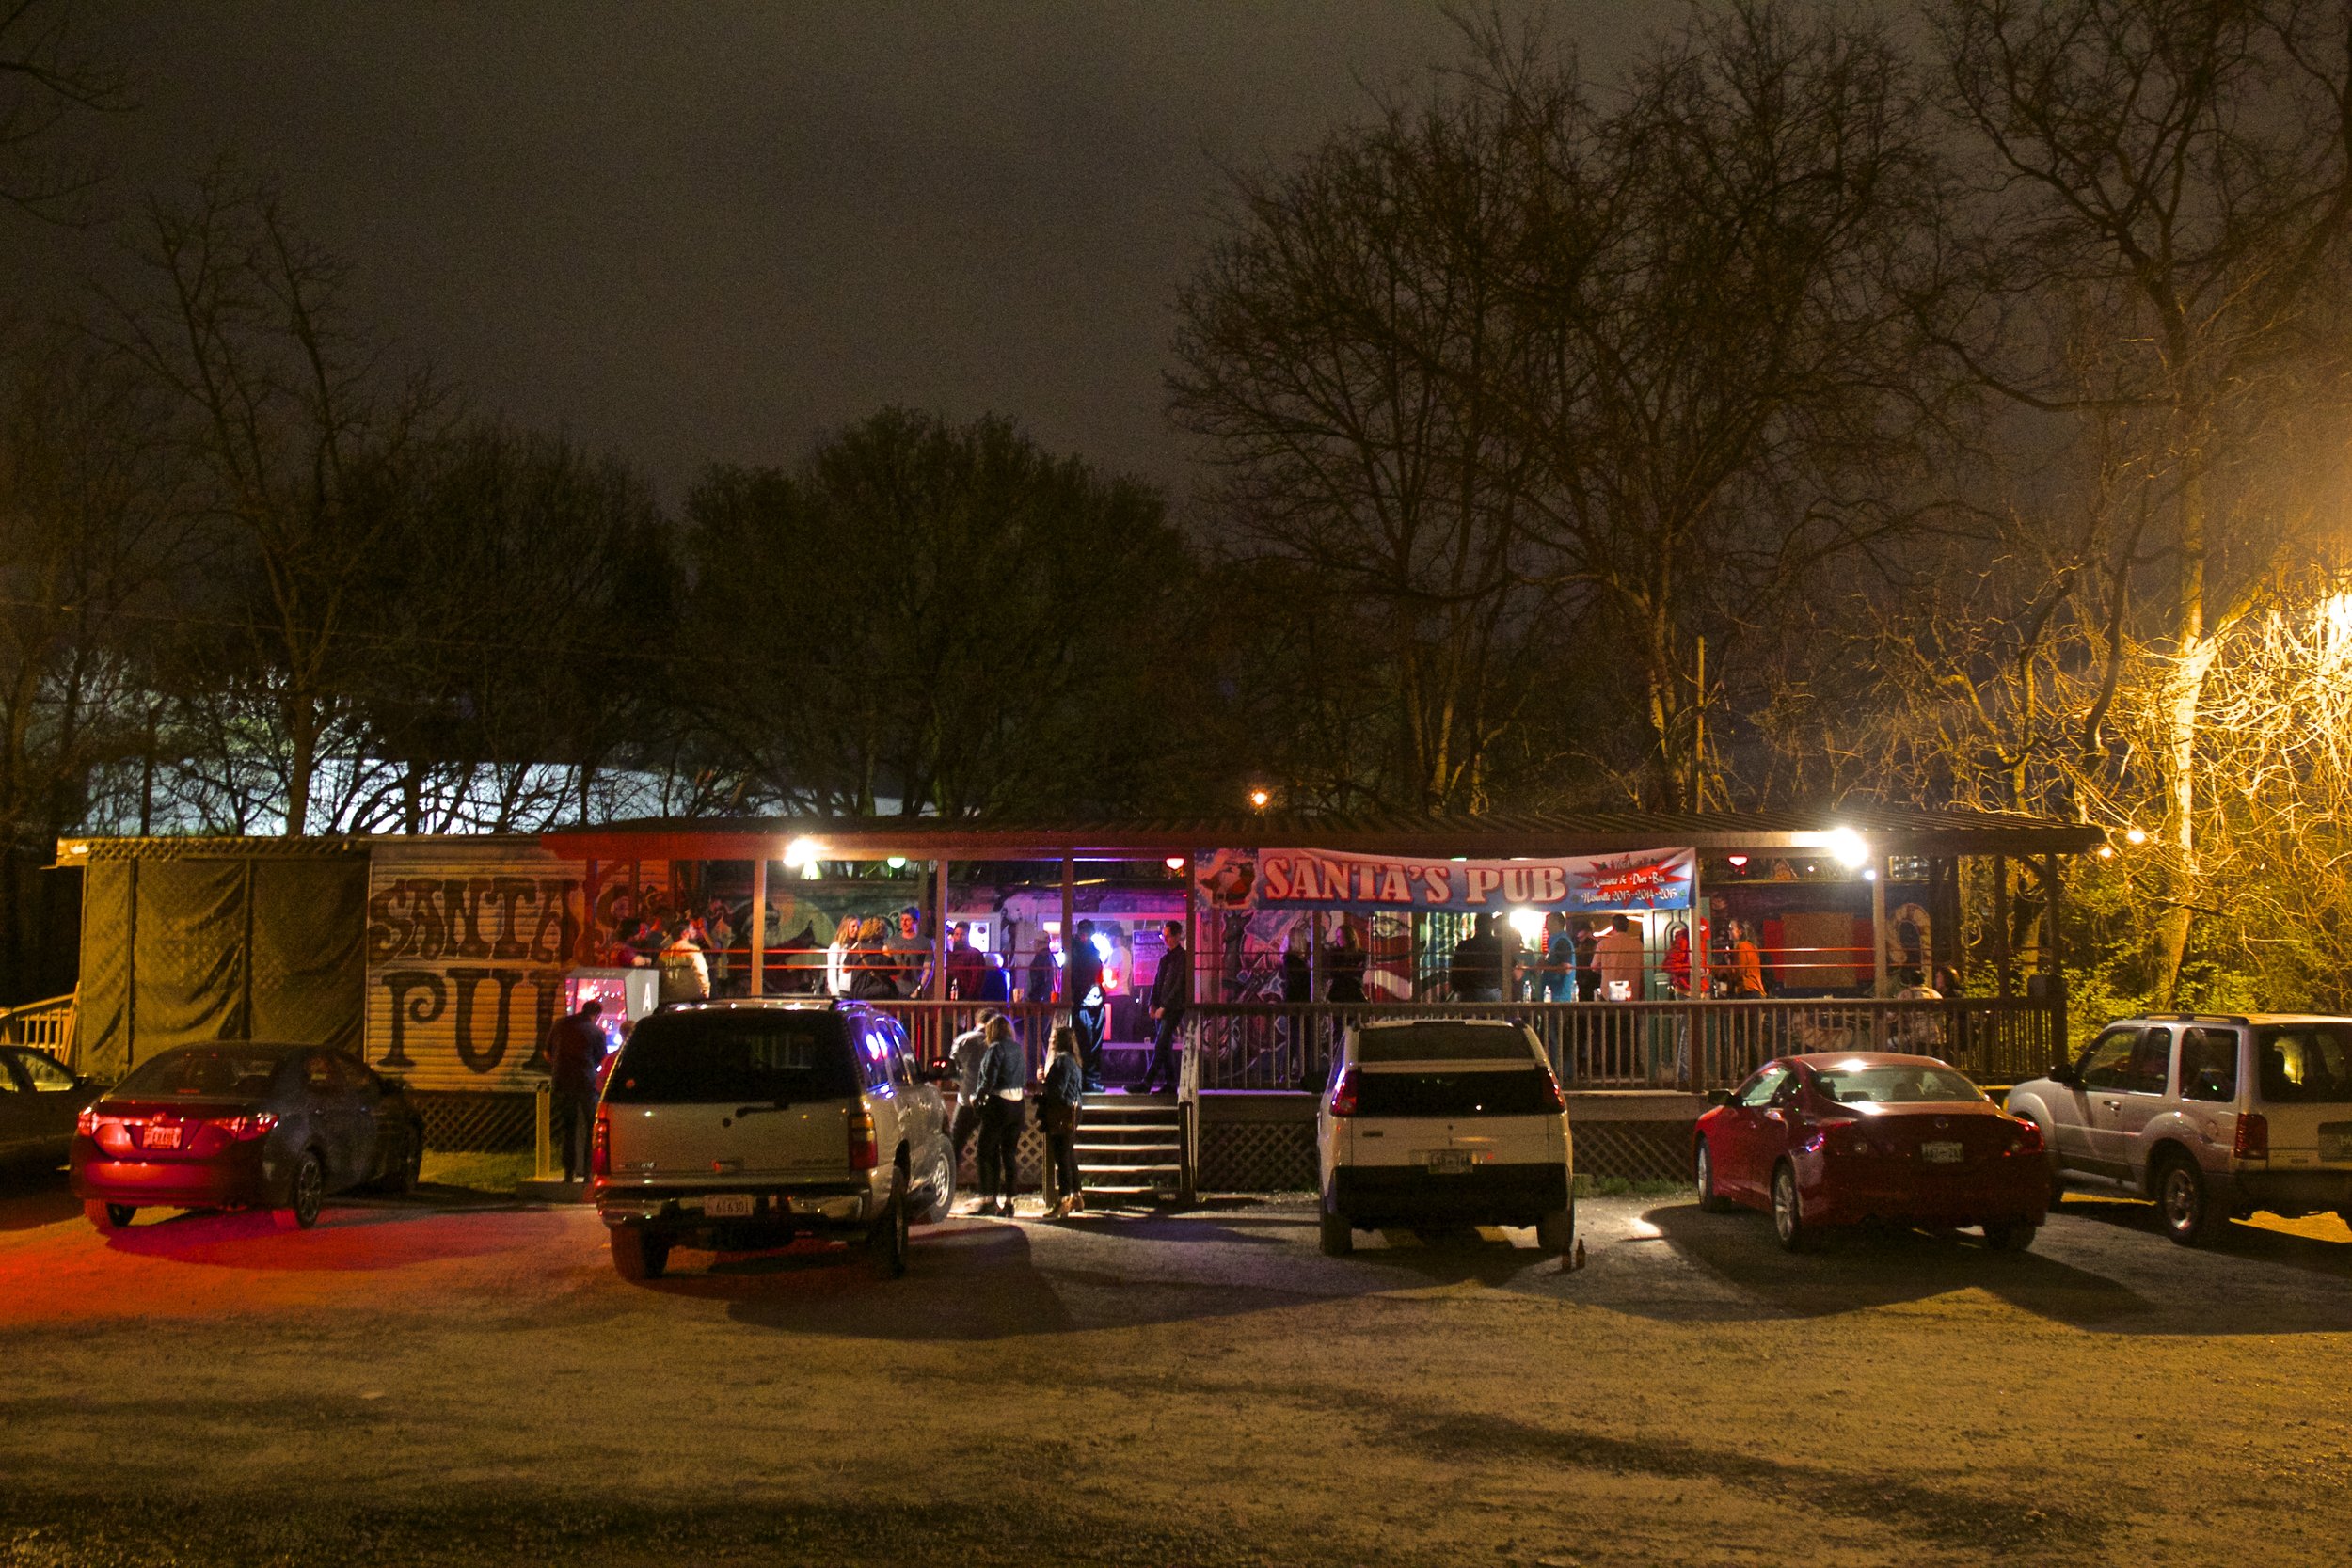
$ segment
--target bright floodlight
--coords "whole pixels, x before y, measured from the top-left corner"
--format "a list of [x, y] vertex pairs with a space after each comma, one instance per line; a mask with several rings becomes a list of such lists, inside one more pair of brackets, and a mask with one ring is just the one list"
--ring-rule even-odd
[[812, 838], [799, 837], [790, 842], [784, 850], [783, 863], [787, 868], [801, 869], [813, 864], [819, 857], [819, 846]]
[[1528, 907], [1519, 907], [1511, 911], [1508, 917], [1509, 924], [1525, 946], [1532, 947], [1537, 943], [1543, 932], [1544, 917], [1539, 911]]
[[1857, 832], [1849, 827], [1840, 826], [1830, 831], [1823, 838], [1823, 845], [1840, 863], [1850, 870], [1859, 867], [1870, 857], [1869, 846]]
[[2125, 835], [2126, 841], [2133, 846], [2139, 846], [2147, 841], [2148, 835], [2144, 830], [2136, 825], [2127, 829]]
[[1270, 802], [1270, 793], [1262, 787], [1249, 791], [1248, 800], [1253, 809], [1264, 810]]
[[1172, 872], [1181, 872], [1186, 868], [1186, 861], [1182, 857], [1172, 856], [1167, 858], [1164, 863], [1167, 868]]

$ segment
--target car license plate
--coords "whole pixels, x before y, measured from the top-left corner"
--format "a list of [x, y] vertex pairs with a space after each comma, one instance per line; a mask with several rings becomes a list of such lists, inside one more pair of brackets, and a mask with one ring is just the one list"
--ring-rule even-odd
[[151, 1124], [144, 1130], [143, 1146], [150, 1148], [170, 1149], [180, 1148], [181, 1129], [178, 1125], [164, 1125]]
[[1465, 1174], [1472, 1168], [1472, 1153], [1468, 1150], [1441, 1150], [1431, 1152], [1428, 1157], [1428, 1168], [1431, 1174]]
[[2352, 1162], [2352, 1123], [2321, 1124], [2318, 1130], [2318, 1152], [2321, 1161], [2330, 1163]]
[[715, 1218], [737, 1217], [750, 1217], [755, 1211], [755, 1198], [750, 1195], [712, 1195], [705, 1197], [704, 1210], [707, 1216]]
[[1963, 1163], [1964, 1155], [1963, 1146], [1958, 1142], [1926, 1142], [1920, 1146], [1923, 1160], [1927, 1163], [1954, 1164]]

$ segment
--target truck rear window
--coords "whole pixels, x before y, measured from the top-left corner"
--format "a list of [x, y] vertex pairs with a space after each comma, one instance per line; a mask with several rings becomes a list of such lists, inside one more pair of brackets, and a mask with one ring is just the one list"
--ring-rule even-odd
[[791, 1103], [855, 1098], [859, 1092], [858, 1077], [841, 1018], [830, 1012], [729, 1010], [659, 1012], [640, 1022], [612, 1070], [605, 1099], [617, 1102], [725, 1103]]
[[1531, 1063], [1528, 1068], [1478, 1071], [1397, 1072], [1363, 1072], [1357, 1078], [1357, 1114], [1360, 1117], [1463, 1117], [1556, 1114], [1549, 1071]]
[[2258, 1031], [2255, 1045], [2255, 1060], [2262, 1100], [2274, 1104], [2352, 1102], [2352, 1025], [2332, 1023], [2272, 1026]]

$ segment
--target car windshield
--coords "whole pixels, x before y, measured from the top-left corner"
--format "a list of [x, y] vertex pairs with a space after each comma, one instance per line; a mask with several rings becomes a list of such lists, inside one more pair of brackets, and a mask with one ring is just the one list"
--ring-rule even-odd
[[230, 1048], [199, 1048], [170, 1053], [137, 1067], [113, 1092], [117, 1098], [168, 1096], [254, 1097], [267, 1093], [284, 1059], [277, 1053]]
[[1981, 1091], [1961, 1073], [1941, 1065], [1892, 1064], [1861, 1064], [1819, 1069], [1815, 1074], [1817, 1088], [1825, 1097], [1842, 1103], [1891, 1103], [1963, 1101], [1982, 1099]]
[[616, 1102], [780, 1103], [855, 1098], [860, 1085], [841, 1017], [829, 1011], [729, 1010], [659, 1012], [640, 1022], [612, 1071], [605, 1098]]
[[1453, 1022], [1435, 1021], [1364, 1029], [1359, 1037], [1357, 1060], [1369, 1063], [1417, 1061], [1511, 1061], [1533, 1058], [1524, 1033], [1518, 1028]]
[[1357, 1079], [1357, 1115], [1364, 1117], [1459, 1117], [1552, 1114], [1557, 1111], [1549, 1072], [1532, 1062], [1524, 1069], [1428, 1072], [1368, 1072]]
[[2262, 1099], [2272, 1104], [2334, 1104], [2352, 1101], [2352, 1023], [2330, 1022], [2273, 1026], [2261, 1029], [2256, 1036], [2255, 1058]]

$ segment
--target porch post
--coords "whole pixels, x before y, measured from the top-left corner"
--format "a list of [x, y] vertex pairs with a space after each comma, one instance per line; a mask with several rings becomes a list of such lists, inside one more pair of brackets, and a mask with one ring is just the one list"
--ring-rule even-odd
[[1995, 932], [1994, 958], [1997, 995], [2005, 1002], [2012, 996], [2012, 974], [2010, 946], [2010, 920], [2008, 856], [2002, 854], [1994, 856], [1994, 899]]
[[931, 1000], [942, 1001], [946, 997], [946, 930], [949, 896], [948, 888], [948, 862], [944, 858], [934, 861], [935, 897], [932, 943], [933, 957], [930, 991]]
[[1886, 959], [1887, 920], [1885, 884], [1891, 857], [1881, 852], [1873, 855], [1870, 902], [1873, 948], [1873, 996], [1883, 998], [1888, 994]]
[[2048, 933], [2045, 964], [2049, 972], [2049, 992], [2055, 1004], [2055, 1043], [2061, 1055], [2069, 1051], [2068, 993], [2063, 936], [2064, 906], [2061, 863], [2057, 851], [2047, 853], [2043, 860]]
[[1074, 1010], [1076, 999], [1069, 996], [1067, 984], [1068, 961], [1074, 940], [1074, 855], [1066, 852], [1061, 861], [1060, 909], [1061, 929], [1064, 960], [1058, 988], [1063, 991], [1066, 1007]]
[[752, 904], [747, 922], [750, 935], [750, 958], [748, 994], [755, 998], [764, 995], [765, 937], [765, 916], [767, 901], [768, 862], [764, 855], [755, 861], [752, 880]]

